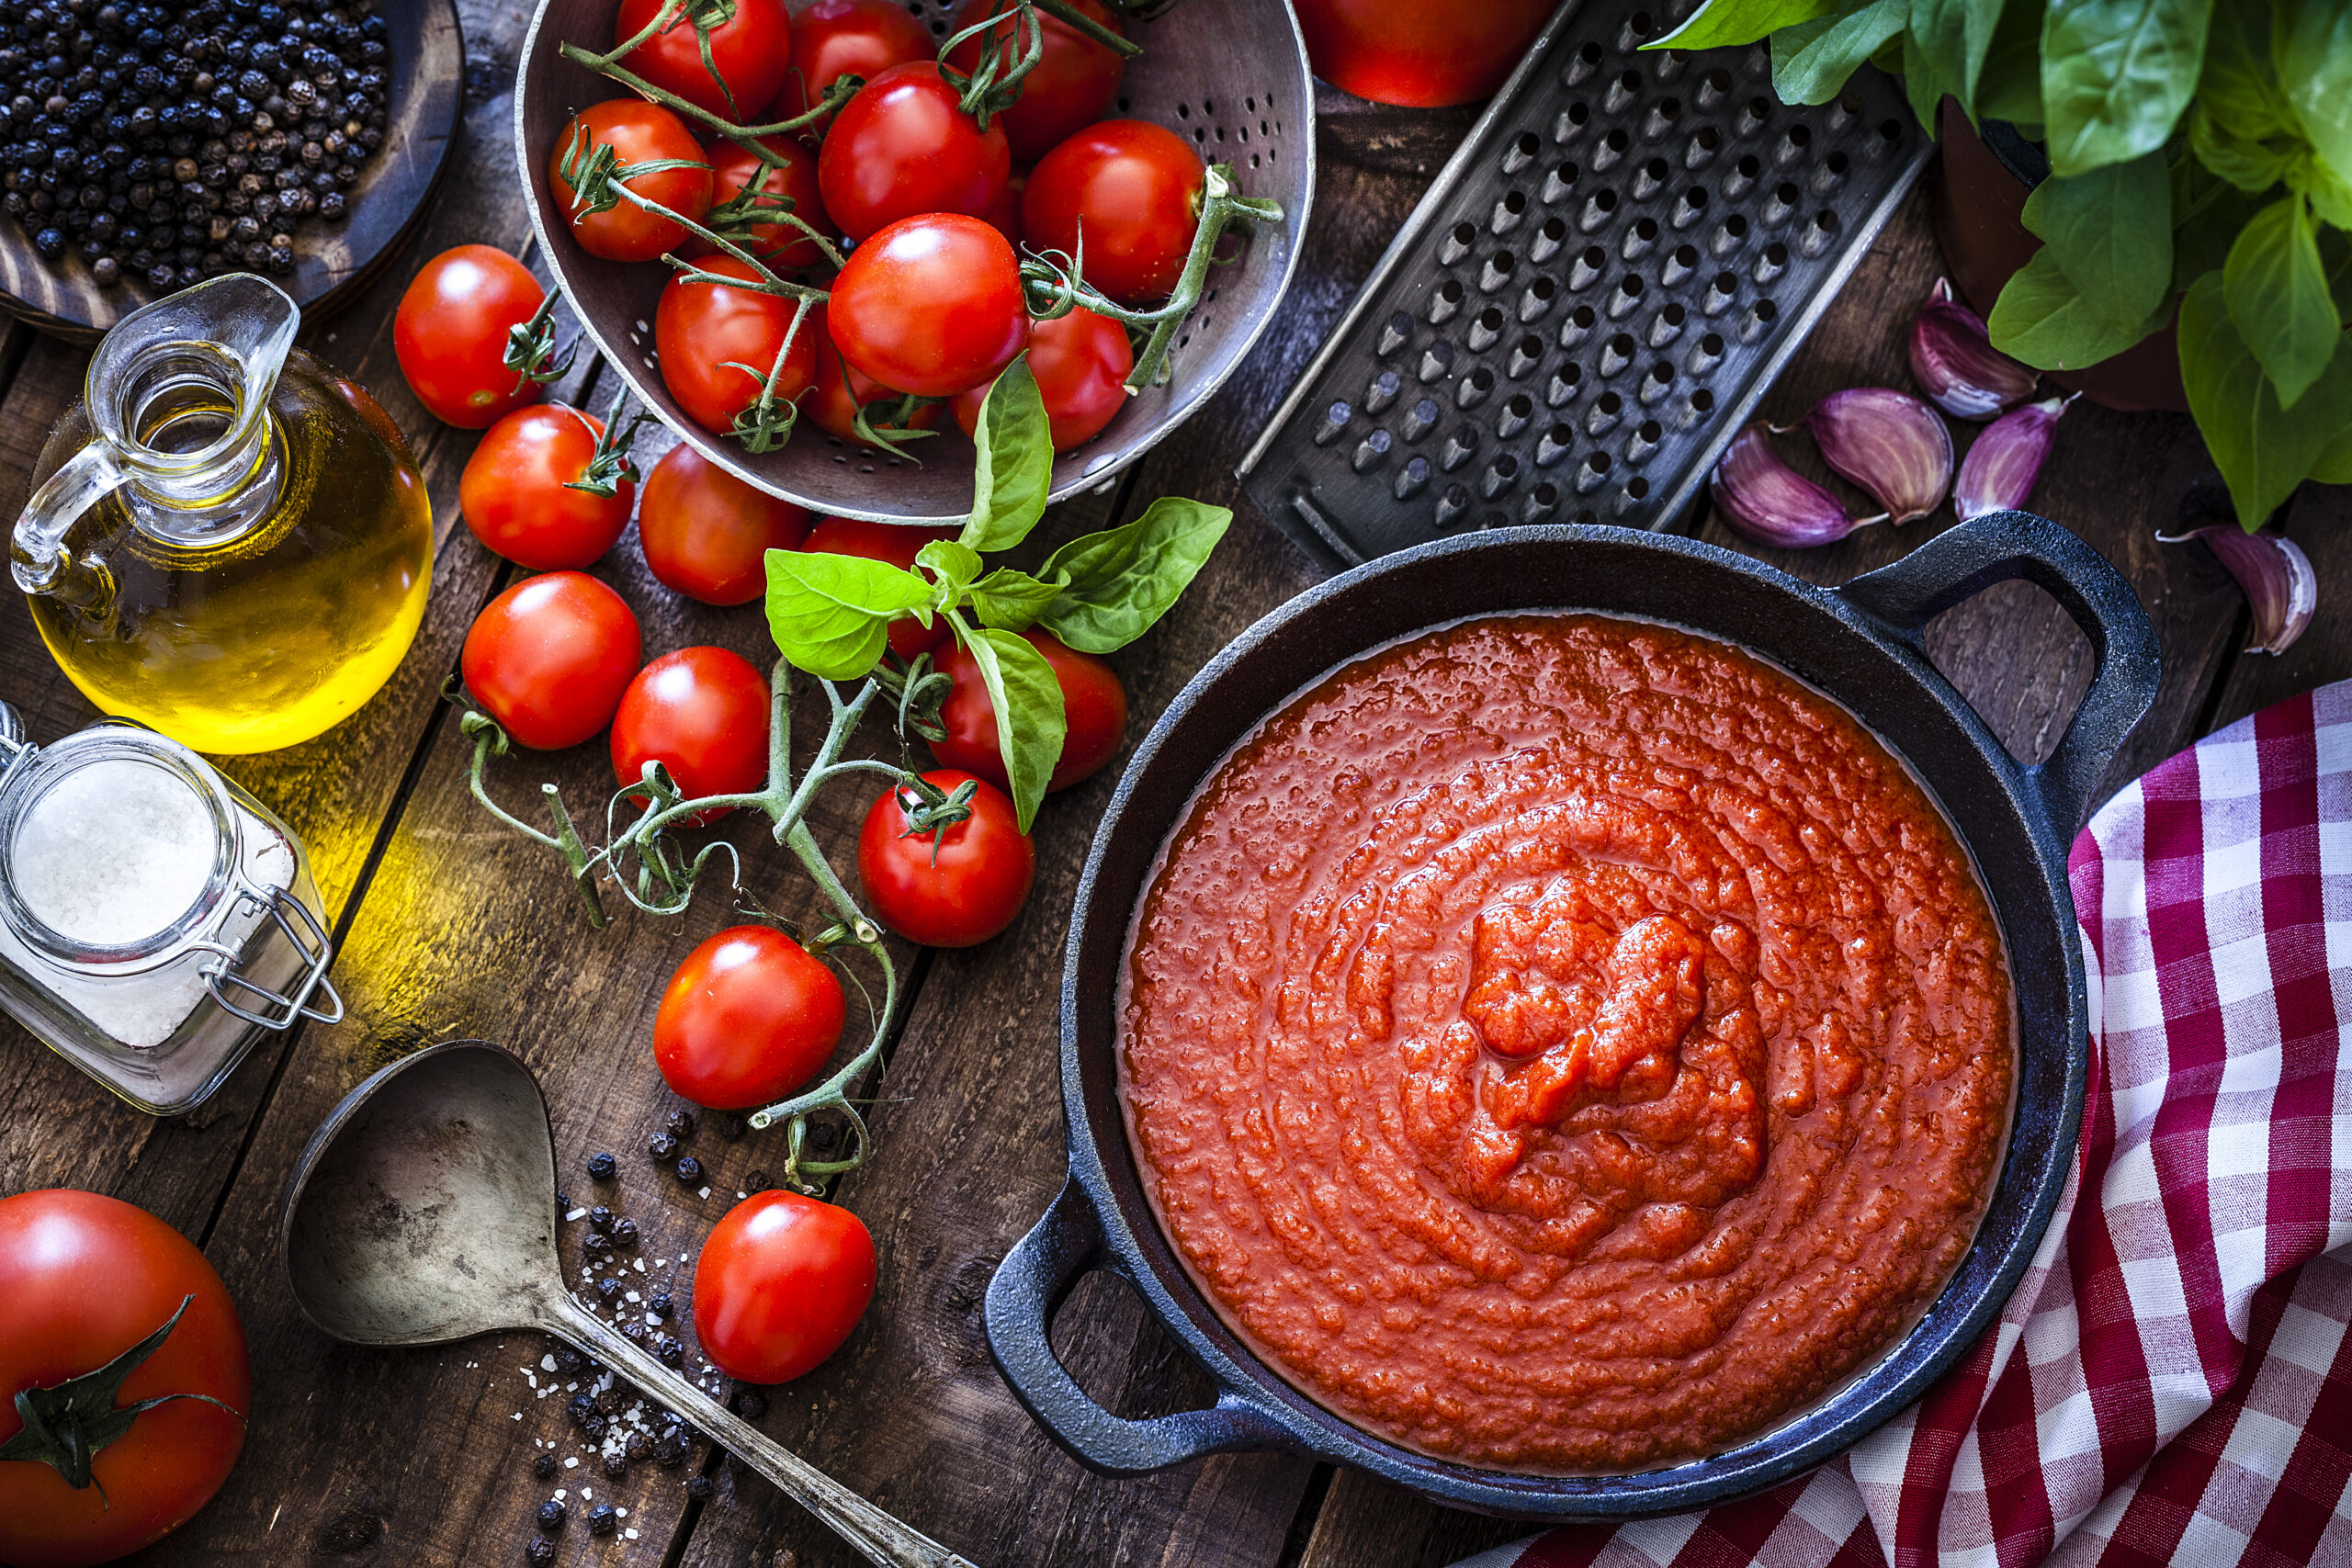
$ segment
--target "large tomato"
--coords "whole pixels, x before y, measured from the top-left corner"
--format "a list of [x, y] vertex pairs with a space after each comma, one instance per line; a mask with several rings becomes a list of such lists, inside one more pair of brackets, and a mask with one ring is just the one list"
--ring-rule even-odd
[[1118, 304], [1140, 308], [1164, 300], [1179, 278], [1197, 231], [1205, 181], [1205, 166], [1191, 144], [1164, 128], [1144, 120], [1099, 121], [1071, 136], [1035, 165], [1024, 194], [1021, 227], [1030, 248], [1081, 258], [1084, 279]]
[[[829, 239], [834, 231], [821, 201], [816, 173], [816, 155], [798, 142], [779, 135], [761, 138], [759, 143], [786, 162], [773, 166], [729, 140], [715, 142], [709, 153], [715, 179], [713, 209], [720, 208], [759, 180], [758, 188], [767, 196], [789, 197], [792, 215]], [[744, 250], [765, 260], [780, 273], [818, 267], [824, 258], [816, 242], [780, 216], [729, 236]], [[717, 247], [695, 235], [679, 254], [691, 257], [716, 254]]]
[[927, 29], [898, 0], [815, 0], [794, 17], [792, 56], [783, 89], [769, 119], [797, 118], [839, 77], [849, 73], [869, 82], [892, 66], [933, 58], [935, 45]]
[[[955, 539], [958, 531], [880, 523], [836, 516], [823, 518], [808, 535], [801, 547], [808, 551], [861, 557], [911, 570], [922, 547], [935, 540]], [[928, 627], [910, 615], [891, 621], [888, 632], [889, 650], [906, 662], [937, 649], [950, 636], [944, 623], [936, 622]]]
[[[1053, 669], [1062, 694], [1066, 728], [1063, 748], [1046, 787], [1057, 791], [1093, 774], [1114, 756], [1124, 736], [1128, 706], [1124, 686], [1106, 660], [1069, 648], [1047, 632], [1034, 628], [1023, 634]], [[960, 642], [941, 659], [939, 667], [955, 683], [938, 716], [947, 736], [929, 744], [941, 766], [967, 772], [1007, 791], [1011, 787], [1001, 754], [994, 708], [975, 660]]]
[[[694, 647], [665, 654], [647, 664], [628, 686], [613, 718], [611, 754], [616, 778], [623, 786], [639, 784], [647, 761], [660, 761], [686, 797], [752, 793], [767, 781], [771, 707], [768, 683], [753, 665], [731, 650], [715, 647]], [[688, 820], [701, 826], [726, 815], [731, 807], [696, 813]]]
[[[778, 371], [775, 364], [798, 306], [791, 299], [725, 283], [688, 281], [682, 273], [665, 284], [656, 310], [655, 341], [662, 382], [690, 418], [713, 434], [725, 434], [762, 394], [762, 377], [775, 374], [775, 403], [779, 407], [798, 398], [810, 386], [815, 369], [816, 334], [825, 330], [814, 310], [801, 321]], [[702, 263], [702, 271], [718, 276], [758, 282], [757, 270], [734, 257], [718, 256]], [[759, 376], [743, 367], [758, 367]]]
[[[972, 946], [1002, 931], [1019, 913], [1034, 881], [1035, 859], [1031, 839], [1019, 831], [1013, 804], [1001, 789], [979, 780], [967, 818], [943, 829], [914, 833], [906, 813], [916, 798], [901, 785], [876, 798], [862, 825], [857, 856], [861, 879], [876, 915], [894, 931], [925, 946]], [[944, 769], [923, 773], [924, 780], [949, 795], [974, 774]]]
[[586, 740], [610, 721], [642, 658], [642, 639], [638, 621], [625, 602], [606, 585], [578, 571], [558, 571], [526, 579], [498, 596], [472, 623], [460, 655], [463, 684], [516, 743], [533, 750], [560, 750]]
[[[781, 89], [787, 66], [792, 29], [785, 0], [730, 0], [730, 15], [707, 29], [708, 65], [704, 59], [704, 39], [692, 19], [693, 5], [683, 6], [661, 30], [622, 57], [621, 64], [647, 81], [707, 111], [737, 123], [750, 123]], [[639, 35], [661, 12], [666, 0], [621, 0], [614, 39], [616, 47]]]
[[24, 1568], [77, 1568], [122, 1557], [184, 1524], [220, 1488], [243, 1447], [253, 1395], [246, 1344], [236, 1311], [217, 1272], [194, 1246], [162, 1220], [119, 1200], [82, 1191], [50, 1189], [0, 1199], [0, 1280], [5, 1280], [6, 1315], [0, 1322], [0, 1445], [17, 1439], [25, 1425], [15, 1401], [28, 1393], [46, 1421], [62, 1422], [63, 1384], [96, 1372], [184, 1313], [163, 1343], [125, 1377], [104, 1406], [116, 1410], [163, 1399], [88, 1456], [84, 1485], [70, 1485], [71, 1450], [99, 1440], [81, 1420], [54, 1434], [63, 1466], [32, 1458], [0, 1461], [0, 1561]]
[[686, 1100], [718, 1110], [749, 1110], [783, 1100], [813, 1078], [838, 1045], [847, 1017], [842, 983], [831, 969], [786, 934], [768, 926], [742, 925], [722, 931], [698, 945], [674, 974], [660, 1003], [653, 1036], [657, 1064], [668, 1087]]
[[[1036, 13], [1046, 28], [1039, 61], [1021, 80], [1018, 100], [1001, 116], [1012, 158], [1033, 163], [1076, 130], [1103, 115], [1114, 99], [1125, 65], [1120, 55], [1058, 19]], [[967, 75], [978, 65], [984, 38], [992, 38], [1015, 60], [1025, 54], [1030, 40], [1025, 32], [1016, 39], [1014, 24], [1009, 20], [959, 43], [948, 57], [950, 65]], [[1016, 0], [967, 0], [957, 7], [950, 27], [956, 31], [1012, 9]], [[1073, 0], [1082, 13], [1121, 37], [1125, 33], [1114, 14], [1097, 0]]]
[[622, 98], [594, 106], [569, 121], [551, 150], [548, 175], [551, 195], [579, 243], [592, 255], [620, 262], [650, 261], [679, 247], [692, 232], [672, 218], [654, 215], [618, 193], [614, 206], [601, 212], [582, 211], [573, 186], [564, 177], [563, 167], [586, 146], [611, 145], [620, 169], [657, 162], [683, 161], [683, 166], [659, 169], [621, 179], [620, 185], [688, 220], [699, 222], [712, 201], [713, 177], [700, 143], [679, 117], [665, 107], [635, 98]]
[[899, 220], [857, 246], [834, 281], [827, 308], [829, 332], [848, 367], [888, 387], [928, 397], [946, 397], [991, 379], [1019, 354], [1027, 338], [1030, 324], [1014, 254], [1001, 234], [981, 219], [943, 212]]
[[[1132, 345], [1125, 325], [1080, 307], [1061, 317], [1032, 322], [1027, 360], [1048, 416], [1051, 446], [1057, 452], [1068, 451], [1100, 433], [1125, 405], [1127, 397], [1125, 383], [1134, 366]], [[952, 403], [956, 422], [968, 436], [972, 434], [992, 382], [958, 393]]]
[[[827, 328], [818, 337], [816, 375], [812, 388], [799, 404], [802, 413], [829, 434], [841, 439], [871, 446], [857, 431], [854, 421], [862, 406], [876, 402], [892, 403], [904, 395], [844, 365]], [[935, 423], [940, 412], [937, 402], [922, 402], [906, 416], [900, 428], [925, 429]], [[879, 412], [869, 421], [881, 419]]]
[[636, 499], [637, 482], [625, 475], [615, 477], [612, 495], [599, 496], [571, 487], [584, 476], [605, 429], [595, 416], [558, 402], [512, 412], [490, 429], [468, 461], [460, 479], [459, 504], [468, 527], [485, 547], [532, 571], [582, 568], [604, 557], [627, 526]]
[[639, 541], [649, 568], [662, 584], [707, 604], [731, 605], [748, 603], [765, 592], [765, 552], [797, 547], [807, 532], [811, 514], [804, 508], [774, 496], [734, 477], [683, 442], [658, 461], [644, 482], [639, 518]]
[[702, 1349], [721, 1371], [741, 1382], [767, 1385], [789, 1381], [817, 1367], [849, 1337], [872, 1299], [877, 1272], [871, 1233], [846, 1209], [786, 1190], [771, 1189], [740, 1202], [713, 1228], [696, 1262], [693, 1291], [695, 1335]]
[[401, 373], [421, 404], [437, 420], [462, 428], [481, 430], [510, 412], [539, 400], [545, 387], [504, 366], [510, 329], [529, 321], [544, 300], [544, 289], [519, 260], [492, 246], [469, 243], [443, 252], [422, 268], [403, 293], [394, 318], [393, 344]]
[[984, 131], [961, 107], [957, 92], [944, 80], [935, 62], [925, 61], [891, 67], [870, 81], [837, 115], [820, 152], [819, 174], [825, 209], [845, 234], [860, 243], [892, 222], [923, 214], [946, 212], [982, 217], [995, 205], [1010, 174], [1011, 157], [1003, 126], [994, 118]]
[[1316, 74], [1348, 93], [1381, 103], [1418, 108], [1450, 106], [1489, 96], [1500, 87], [1555, 7], [1553, 0], [1484, 0], [1463, 6], [1434, 5], [1426, 0], [1295, 0], [1295, 11]]

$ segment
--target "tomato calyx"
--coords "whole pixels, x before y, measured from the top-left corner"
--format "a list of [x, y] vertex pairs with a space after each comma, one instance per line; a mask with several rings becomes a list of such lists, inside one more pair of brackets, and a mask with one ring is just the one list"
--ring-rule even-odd
[[946, 829], [969, 818], [980, 782], [970, 778], [956, 785], [953, 791], [944, 791], [917, 773], [895, 792], [904, 825], [899, 838], [918, 838], [932, 834], [932, 858], [935, 866], [939, 851], [939, 836]]
[[164, 1404], [188, 1399], [217, 1406], [245, 1425], [245, 1417], [223, 1401], [200, 1393], [169, 1393], [118, 1408], [121, 1383], [163, 1346], [196, 1298], [187, 1295], [169, 1319], [147, 1337], [94, 1371], [45, 1388], [18, 1390], [14, 1402], [22, 1429], [0, 1447], [0, 1461], [48, 1462], [76, 1491], [96, 1485], [103, 1505], [107, 1506], [105, 1489], [93, 1475], [92, 1463], [97, 1452], [126, 1435], [140, 1416]]
[[545, 297], [531, 318], [510, 328], [503, 364], [523, 379], [546, 386], [561, 378], [573, 367], [579, 344], [577, 337], [558, 355], [552, 313], [558, 295], [551, 292]]
[[916, 428], [910, 423], [921, 409], [948, 400], [912, 394], [901, 394], [858, 404], [852, 424], [857, 439], [903, 457], [920, 466], [920, 460], [905, 451], [907, 444], [939, 434], [934, 430]]
[[604, 429], [579, 479], [565, 481], [565, 488], [602, 498], [613, 497], [622, 480], [636, 484], [642, 477], [628, 451], [638, 429], [655, 419], [650, 411], [641, 411], [624, 423], [620, 418], [629, 394], [625, 386], [616, 397], [604, 423]]
[[[947, 37], [938, 52], [942, 78], [959, 93], [961, 107], [985, 132], [991, 118], [1012, 107], [1020, 97], [1022, 82], [1039, 63], [1045, 53], [1045, 27], [1036, 12], [1043, 11], [1125, 60], [1141, 54], [1140, 46], [1096, 20], [1069, 0], [1016, 0], [1013, 7], [987, 16]], [[980, 55], [968, 77], [950, 67], [947, 60], [956, 46], [976, 36], [981, 39]]]

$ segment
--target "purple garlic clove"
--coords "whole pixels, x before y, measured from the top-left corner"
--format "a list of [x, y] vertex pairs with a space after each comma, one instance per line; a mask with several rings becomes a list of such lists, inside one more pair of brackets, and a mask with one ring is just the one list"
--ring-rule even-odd
[[2305, 554], [2284, 535], [2267, 529], [2249, 534], [2233, 523], [2202, 526], [2177, 536], [2157, 535], [2159, 541], [2172, 544], [2200, 538], [2242, 586], [2253, 612], [2256, 635], [2253, 649], [2274, 655], [2285, 652], [2301, 636], [2315, 612], [2317, 591], [2315, 572]]
[[1737, 531], [1759, 543], [1791, 548], [1808, 547], [1835, 542], [1860, 526], [1883, 520], [1883, 515], [1860, 519], [1850, 517], [1838, 499], [1790, 468], [1770, 448], [1768, 425], [1758, 420], [1743, 428], [1717, 463], [1711, 477], [1711, 490], [1716, 504]]
[[1943, 420], [1921, 400], [1889, 388], [1859, 388], [1834, 392], [1822, 400], [1804, 421], [1825, 459], [1837, 473], [1869, 491], [1898, 525], [1935, 511], [1951, 487], [1954, 452]]
[[1978, 435], [1961, 464], [1953, 492], [1954, 511], [1963, 524], [1991, 513], [2021, 508], [2029, 499], [2054, 439], [2054, 426], [2073, 397], [2047, 399], [2009, 411]]
[[1909, 337], [1909, 357], [1916, 381], [1929, 399], [1953, 417], [1978, 422], [1988, 420], [2032, 394], [2040, 373], [1992, 347], [1986, 325], [1974, 312], [1955, 299], [1948, 279], [1939, 279], [1915, 316]]

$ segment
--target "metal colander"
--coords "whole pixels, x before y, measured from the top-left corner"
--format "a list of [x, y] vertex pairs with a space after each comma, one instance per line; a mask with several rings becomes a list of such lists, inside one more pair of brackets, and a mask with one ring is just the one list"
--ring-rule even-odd
[[[1113, 114], [1154, 121], [1192, 139], [1207, 161], [1230, 164], [1242, 193], [1280, 201], [1289, 220], [1227, 242], [1235, 249], [1180, 335], [1169, 382], [1134, 397], [1103, 432], [1055, 461], [1052, 499], [1058, 502], [1124, 469], [1206, 401], [1258, 341], [1290, 280], [1312, 197], [1314, 169], [1312, 90], [1303, 41], [1283, 0], [1182, 0], [1155, 19], [1123, 23], [1143, 52], [1128, 63]], [[694, 424], [663, 389], [655, 363], [651, 321], [670, 269], [659, 263], [619, 265], [588, 255], [574, 241], [550, 197], [548, 164], [554, 140], [571, 113], [622, 93], [617, 85], [561, 58], [557, 45], [565, 39], [600, 50], [612, 42], [619, 0], [540, 0], [523, 47], [515, 99], [516, 152], [537, 238], [559, 285], [596, 347], [616, 367], [646, 406], [704, 455], [756, 486], [821, 513], [905, 523], [957, 521], [971, 507], [972, 446], [944, 417], [941, 434], [914, 444], [910, 457], [879, 452], [831, 437], [804, 418], [785, 448], [757, 456]], [[950, 6], [922, 0], [910, 8], [944, 37]]]

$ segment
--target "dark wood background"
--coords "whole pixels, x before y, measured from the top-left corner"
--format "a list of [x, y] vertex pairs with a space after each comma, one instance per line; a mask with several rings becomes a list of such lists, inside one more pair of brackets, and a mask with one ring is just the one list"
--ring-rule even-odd
[[[279, 1201], [296, 1151], [335, 1101], [376, 1066], [431, 1041], [481, 1035], [523, 1054], [548, 1090], [565, 1183], [639, 1220], [647, 1254], [690, 1255], [752, 1169], [781, 1166], [777, 1134], [729, 1144], [706, 1128], [693, 1146], [716, 1173], [707, 1201], [681, 1188], [642, 1153], [671, 1101], [647, 1048], [656, 998], [676, 962], [725, 919], [716, 897], [679, 922], [636, 918], [590, 931], [553, 860], [503, 833], [466, 796], [461, 737], [437, 694], [476, 611], [515, 575], [465, 533], [455, 489], [475, 437], [437, 425], [407, 395], [389, 344], [393, 306], [415, 266], [450, 243], [484, 241], [527, 254], [528, 230], [510, 158], [508, 90], [525, 9], [467, 0], [466, 132], [439, 204], [408, 254], [353, 310], [312, 331], [309, 346], [371, 388], [409, 434], [433, 489], [440, 547], [431, 611], [400, 673], [360, 715], [308, 746], [225, 765], [306, 837], [334, 920], [346, 1021], [266, 1044], [197, 1113], [157, 1122], [128, 1109], [12, 1025], [0, 1032], [0, 1192], [64, 1184], [111, 1193], [156, 1212], [203, 1247], [238, 1302], [252, 1344], [258, 1403], [245, 1455], [219, 1499], [141, 1562], [519, 1562], [544, 1485], [528, 1470], [540, 1439], [571, 1439], [560, 1400], [537, 1401], [521, 1375], [548, 1347], [520, 1336], [411, 1354], [358, 1351], [326, 1342], [296, 1313], [275, 1263]], [[1037, 888], [1012, 931], [976, 951], [915, 956], [913, 992], [874, 1121], [879, 1152], [839, 1189], [878, 1241], [883, 1280], [871, 1312], [840, 1355], [775, 1397], [763, 1425], [780, 1439], [981, 1564], [1214, 1564], [1220, 1568], [1432, 1568], [1525, 1528], [1441, 1510], [1356, 1474], [1276, 1455], [1227, 1456], [1136, 1482], [1099, 1479], [1062, 1456], [1012, 1402], [986, 1358], [978, 1306], [993, 1265], [1044, 1209], [1065, 1173], [1053, 997], [1074, 880], [1115, 769], [1052, 801], [1039, 821]], [[1316, 570], [1240, 497], [1229, 471], [1476, 113], [1382, 111], [1327, 95], [1317, 142], [1322, 176], [1299, 276], [1269, 338], [1221, 398], [1117, 485], [1047, 518], [1052, 539], [1125, 519], [1163, 491], [1233, 504], [1238, 524], [1191, 593], [1160, 627], [1115, 660], [1134, 698], [1133, 737], [1232, 635], [1314, 580]], [[2155, 543], [2211, 491], [2209, 460], [2186, 417], [2119, 415], [2082, 403], [2066, 415], [2033, 506], [2080, 531], [2132, 578], [2162, 636], [2165, 690], [2110, 775], [2110, 788], [2219, 725], [2352, 671], [2352, 491], [2306, 487], [2288, 519], [2324, 585], [2319, 619], [2286, 657], [2248, 655], [2243, 597], [2204, 548]], [[766, 1486], [698, 1448], [715, 1495], [690, 1503], [679, 1472], [641, 1465], [618, 1483], [568, 1472], [575, 1506], [560, 1562], [829, 1568], [854, 1558]], [[2087, 679], [2087, 644], [2039, 589], [2012, 583], [1949, 612], [1932, 632], [1936, 659], [2022, 758], [2047, 754]], [[1940, 269], [1920, 193], [1903, 209], [1766, 407], [1784, 423], [1837, 386], [1907, 383], [1899, 328]], [[1101, 1275], [1082, 1283], [1058, 1319], [1055, 1341], [1083, 1385], [1121, 1415], [1159, 1414], [1204, 1401], [1205, 1386], [1123, 1286]], [[42, 436], [79, 388], [83, 353], [12, 326], [0, 338], [0, 500], [13, 516]], [[714, 641], [768, 663], [759, 611], [697, 607], [650, 581], [631, 536], [598, 570], [639, 612], [650, 652]], [[46, 740], [93, 718], [15, 604], [0, 610], [0, 689]], [[1831, 583], [1884, 563], [1950, 523], [1949, 515], [1901, 530], [1875, 526], [1832, 548], [1771, 558], [1797, 575]], [[610, 787], [602, 745], [505, 773], [514, 800], [548, 775], [580, 806]], [[809, 905], [798, 874], [774, 853], [752, 861], [752, 888], [786, 913]], [[581, 1485], [627, 1508], [635, 1537], [593, 1541], [581, 1523]], [[830, 848], [847, 846], [865, 800], [834, 795], [815, 827]], [[590, 1187], [581, 1162], [597, 1148], [620, 1155], [620, 1192]], [[563, 395], [596, 401], [597, 367], [582, 366]], [[1684, 525], [1743, 548], [1717, 518]]]

